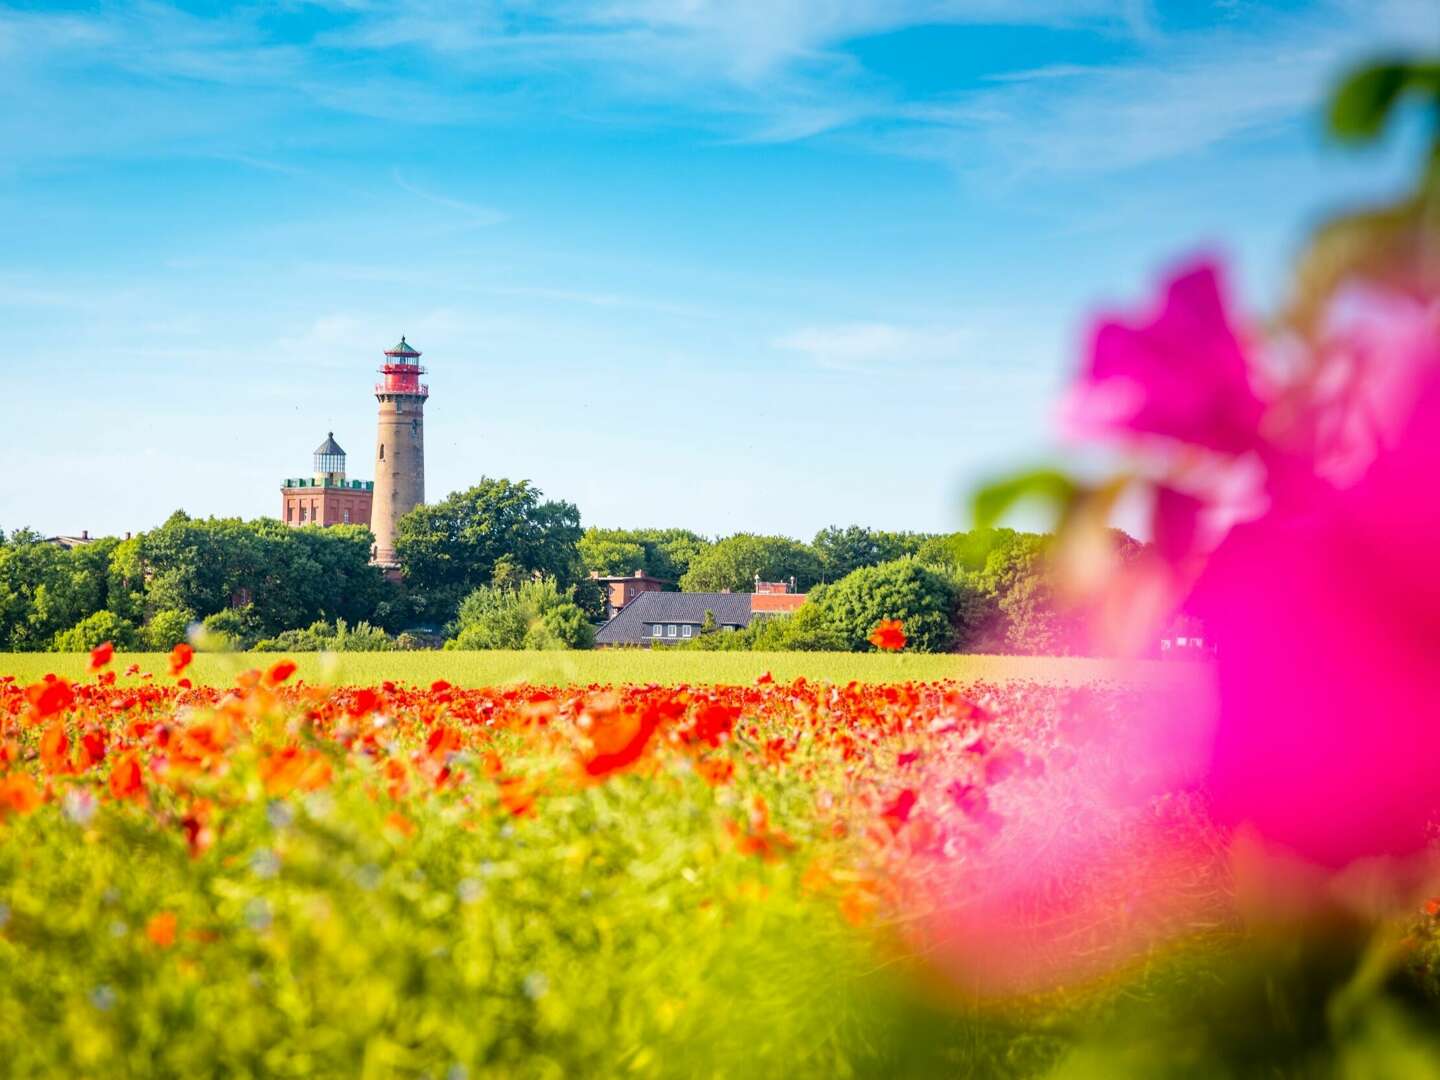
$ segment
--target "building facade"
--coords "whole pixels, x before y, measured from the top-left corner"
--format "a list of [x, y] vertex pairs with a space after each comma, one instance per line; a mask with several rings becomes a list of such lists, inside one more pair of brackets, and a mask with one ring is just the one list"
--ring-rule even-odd
[[281, 520], [294, 528], [309, 525], [330, 526], [344, 524], [371, 525], [373, 482], [346, 479], [346, 456], [331, 432], [315, 451], [312, 476], [284, 479], [281, 490], [282, 499]]
[[375, 538], [374, 563], [388, 569], [398, 569], [399, 562], [395, 544], [400, 518], [425, 501], [424, 464], [424, 406], [430, 391], [418, 378], [426, 370], [418, 364], [421, 353], [410, 346], [403, 336], [398, 344], [385, 352], [386, 361], [379, 370], [382, 379], [375, 387], [378, 410], [373, 507], [370, 522]]
[[647, 591], [639, 594], [597, 632], [595, 643], [597, 647], [674, 645], [698, 637], [706, 624], [708, 612], [716, 632], [732, 631], [748, 626], [752, 619], [751, 594]]
[[626, 606], [641, 593], [663, 590], [667, 582], [649, 575], [644, 570], [635, 570], [631, 576], [603, 576], [596, 572], [590, 573], [590, 578], [603, 588], [605, 601], [605, 619], [612, 619]]

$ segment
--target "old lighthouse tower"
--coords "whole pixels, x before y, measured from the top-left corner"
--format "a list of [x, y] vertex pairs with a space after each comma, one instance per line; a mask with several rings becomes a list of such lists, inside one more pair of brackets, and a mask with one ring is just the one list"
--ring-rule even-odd
[[376, 384], [375, 393], [379, 405], [375, 473], [371, 527], [375, 537], [374, 563], [385, 568], [397, 568], [399, 564], [395, 546], [399, 519], [424, 501], [424, 448], [423, 409], [428, 396], [428, 386], [418, 380], [425, 371], [419, 364], [420, 352], [409, 345], [403, 336], [398, 344], [385, 352], [385, 361], [379, 370], [382, 380]]

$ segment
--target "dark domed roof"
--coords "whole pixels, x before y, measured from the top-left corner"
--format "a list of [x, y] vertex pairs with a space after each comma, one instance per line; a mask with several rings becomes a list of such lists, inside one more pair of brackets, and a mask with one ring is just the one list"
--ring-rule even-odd
[[345, 452], [333, 438], [333, 432], [327, 433], [327, 439], [313, 452], [317, 455], [339, 455], [344, 456]]
[[419, 357], [421, 353], [408, 344], [403, 334], [402, 337], [397, 345], [386, 351], [385, 355], [392, 356], [402, 355]]

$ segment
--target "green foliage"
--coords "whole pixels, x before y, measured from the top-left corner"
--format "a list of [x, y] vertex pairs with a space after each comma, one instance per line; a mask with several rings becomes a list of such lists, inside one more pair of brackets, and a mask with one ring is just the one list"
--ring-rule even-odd
[[146, 648], [160, 652], [169, 651], [173, 646], [186, 640], [190, 625], [196, 621], [194, 612], [187, 610], [164, 609], [154, 613], [142, 630], [142, 643]]
[[479, 587], [497, 585], [505, 589], [538, 572], [568, 586], [576, 581], [581, 571], [576, 546], [582, 534], [578, 509], [566, 501], [544, 501], [542, 492], [525, 481], [515, 482], [485, 478], [472, 488], [454, 493], [440, 503], [418, 507], [401, 519], [396, 544], [407, 586], [416, 600], [417, 615], [440, 623], [451, 620], [462, 598]]
[[574, 589], [561, 590], [552, 577], [522, 582], [516, 590], [484, 585], [471, 592], [461, 604], [446, 648], [466, 650], [510, 649], [536, 650], [589, 648], [593, 643], [593, 627], [586, 615], [573, 601]]
[[845, 648], [859, 650], [870, 648], [866, 639], [881, 620], [898, 619], [903, 623], [908, 640], [907, 648], [921, 652], [941, 652], [949, 650], [955, 636], [951, 617], [957, 590], [949, 578], [912, 557], [860, 569], [828, 588], [821, 600], [826, 623], [837, 633]]
[[695, 557], [710, 546], [710, 542], [693, 532], [683, 529], [609, 529], [589, 528], [578, 542], [578, 550], [585, 572], [596, 572], [604, 576], [630, 575], [638, 569], [668, 582], [678, 582], [688, 570]]
[[111, 610], [123, 618], [129, 615], [126, 597], [112, 595], [108, 572], [108, 561], [117, 541], [102, 540], [68, 549], [49, 543], [31, 530], [15, 530], [0, 547], [0, 647], [18, 651], [51, 649], [57, 634], [72, 628], [100, 610]]
[[680, 581], [681, 588], [688, 592], [723, 591], [752, 592], [756, 578], [768, 581], [787, 581], [794, 576], [799, 591], [805, 592], [822, 579], [823, 571], [820, 559], [809, 546], [784, 537], [739, 533], [721, 540], [697, 554]]
[[1077, 485], [1065, 472], [1053, 469], [1036, 469], [991, 483], [976, 493], [972, 501], [972, 511], [977, 529], [986, 530], [995, 527], [1006, 513], [1019, 503], [1030, 500], [1037, 500], [1062, 510], [1072, 504], [1080, 490]]
[[1440, 63], [1391, 61], [1369, 65], [1355, 71], [1342, 82], [1331, 98], [1329, 113], [1330, 130], [1340, 141], [1370, 142], [1380, 135], [1399, 101], [1408, 94], [1431, 99], [1432, 106], [1440, 108]]
[[205, 617], [202, 621], [203, 634], [201, 639], [205, 648], [212, 650], [236, 651], [253, 648], [263, 631], [261, 620], [252, 604], [237, 608], [231, 608]]
[[131, 649], [138, 643], [138, 636], [132, 623], [107, 610], [101, 610], [90, 615], [68, 630], [56, 633], [53, 646], [56, 651], [69, 652], [86, 652], [107, 641], [112, 642], [117, 649]]
[[373, 538], [367, 527], [357, 525], [293, 528], [275, 520], [193, 519], [178, 511], [161, 527], [118, 544], [108, 566], [112, 591], [127, 596], [130, 612], [149, 623], [157, 611], [192, 611], [202, 619], [238, 607], [249, 607], [252, 624], [243, 629], [249, 640], [308, 624], [319, 618], [367, 619], [395, 591], [369, 562]]
[[831, 526], [817, 533], [811, 545], [820, 560], [825, 581], [837, 581], [857, 569], [916, 554], [931, 537], [923, 534], [875, 530], [853, 525], [845, 528]]
[[285, 631], [274, 638], [258, 641], [253, 647], [257, 652], [383, 652], [399, 647], [384, 630], [363, 621], [352, 627], [342, 619], [332, 624], [321, 620], [304, 629]]

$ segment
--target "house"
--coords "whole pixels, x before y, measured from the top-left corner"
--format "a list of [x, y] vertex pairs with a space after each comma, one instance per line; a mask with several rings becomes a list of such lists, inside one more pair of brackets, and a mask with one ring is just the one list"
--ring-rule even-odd
[[806, 595], [795, 591], [795, 581], [793, 577], [787, 582], [762, 582], [757, 575], [755, 582], [755, 589], [752, 599], [752, 614], [785, 614], [793, 612], [805, 602]]
[[635, 570], [632, 575], [616, 576], [602, 576], [596, 571], [591, 572], [590, 579], [602, 587], [605, 594], [605, 616], [607, 620], [612, 619], [637, 596], [644, 592], [661, 591], [669, 582], [649, 575], [643, 570]]
[[749, 625], [752, 617], [751, 593], [725, 593], [644, 591], [638, 594], [596, 633], [596, 647], [625, 646], [652, 646], [656, 644], [676, 644], [698, 636], [709, 612], [717, 628], [723, 631], [732, 631]]
[[87, 545], [94, 542], [88, 531], [84, 529], [79, 536], [69, 535], [59, 535], [46, 538], [46, 542], [59, 546], [68, 550]]
[[755, 593], [641, 591], [636, 593], [598, 630], [595, 643], [599, 647], [622, 645], [647, 646], [682, 643], [699, 635], [709, 612], [713, 617], [715, 628], [721, 631], [743, 629], [756, 618], [793, 612], [805, 602], [806, 595], [794, 592], [794, 582], [762, 582], [757, 579]]

